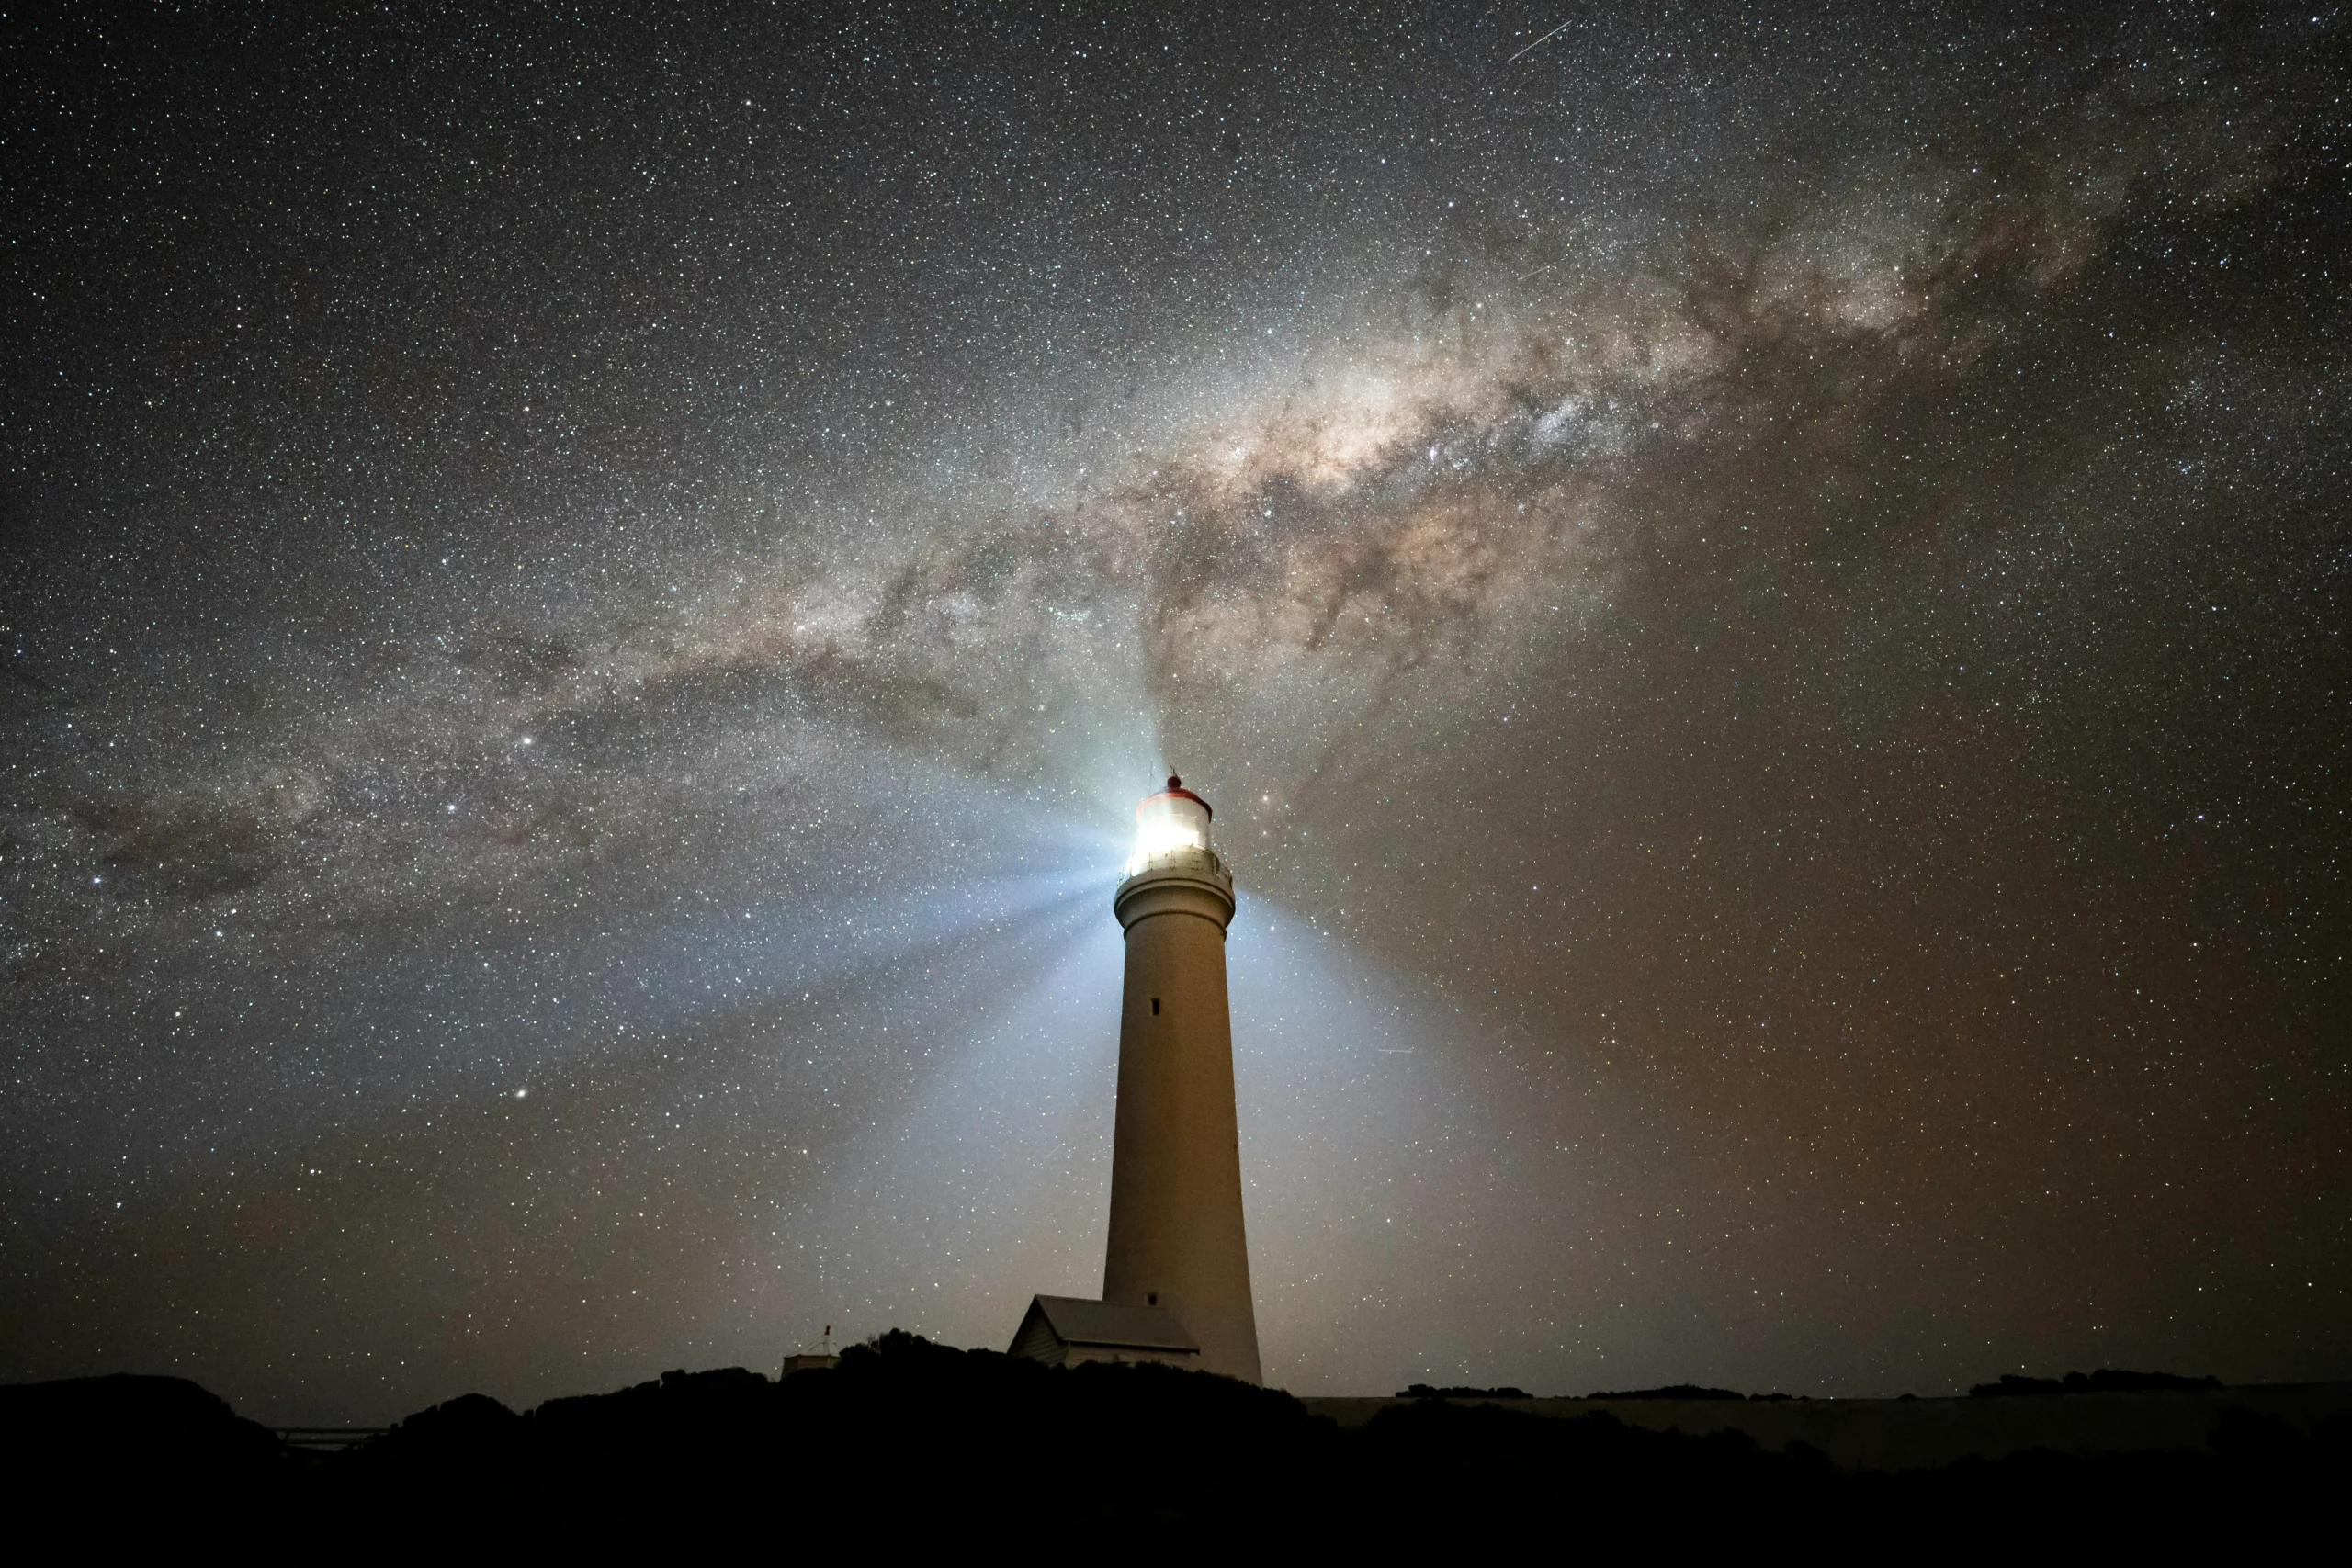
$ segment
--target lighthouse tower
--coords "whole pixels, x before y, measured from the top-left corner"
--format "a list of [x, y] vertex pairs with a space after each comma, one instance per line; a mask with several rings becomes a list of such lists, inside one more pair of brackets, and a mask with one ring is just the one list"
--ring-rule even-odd
[[1210, 844], [1210, 805], [1171, 775], [1164, 791], [1147, 797], [1137, 807], [1138, 837], [1114, 901], [1125, 948], [1108, 1247], [1102, 1300], [1034, 1296], [1009, 1352], [1059, 1367], [1089, 1362], [1156, 1362], [1211, 1371], [1257, 1383], [1261, 1380], [1246, 1247], [1224, 942], [1235, 908], [1232, 876]]
[[1210, 844], [1210, 805], [1170, 775], [1166, 789], [1139, 803], [1137, 842], [1114, 901], [1125, 944], [1112, 1190], [1102, 1301], [1109, 1305], [1160, 1308], [1173, 1314], [1198, 1345], [1198, 1367], [1255, 1383], [1261, 1379], [1245, 1237], [1225, 950], [1226, 931], [1236, 908], [1231, 874]]

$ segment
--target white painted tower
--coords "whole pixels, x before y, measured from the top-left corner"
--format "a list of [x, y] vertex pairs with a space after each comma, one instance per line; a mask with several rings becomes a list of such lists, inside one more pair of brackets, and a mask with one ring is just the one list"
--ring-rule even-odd
[[1209, 804], [1170, 775], [1167, 789], [1139, 803], [1137, 844], [1114, 901], [1125, 945], [1112, 1191], [1103, 1299], [1110, 1305], [1159, 1308], [1171, 1314], [1197, 1343], [1199, 1368], [1256, 1383], [1261, 1381], [1245, 1236], [1225, 944], [1235, 905], [1231, 874], [1211, 846]]

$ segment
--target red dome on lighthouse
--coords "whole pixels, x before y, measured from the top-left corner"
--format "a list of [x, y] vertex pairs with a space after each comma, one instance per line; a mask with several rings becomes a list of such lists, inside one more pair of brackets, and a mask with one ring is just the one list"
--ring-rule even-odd
[[1166, 789], [1145, 798], [1137, 807], [1138, 821], [1142, 820], [1148, 808], [1155, 803], [1180, 799], [1196, 804], [1206, 818], [1213, 818], [1213, 809], [1205, 799], [1195, 793], [1183, 787], [1181, 776], [1171, 773], [1168, 777]]
[[1184, 788], [1180, 776], [1170, 774], [1166, 789], [1145, 797], [1136, 807], [1136, 845], [1128, 863], [1130, 875], [1159, 856], [1185, 852], [1213, 853], [1210, 838], [1212, 812], [1208, 803], [1196, 794]]

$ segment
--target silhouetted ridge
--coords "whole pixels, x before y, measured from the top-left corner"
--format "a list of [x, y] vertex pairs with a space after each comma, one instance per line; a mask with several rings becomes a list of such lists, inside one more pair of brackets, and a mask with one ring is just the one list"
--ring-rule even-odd
[[1690, 1384], [1676, 1384], [1650, 1389], [1593, 1393], [1584, 1397], [1594, 1400], [1694, 1400], [1743, 1401], [1748, 1396], [1733, 1391]]
[[1524, 1391], [1513, 1386], [1503, 1386], [1489, 1388], [1464, 1386], [1434, 1387], [1424, 1383], [1414, 1383], [1397, 1393], [1398, 1398], [1472, 1398], [1526, 1399], [1533, 1397]]
[[383, 1462], [464, 1468], [502, 1460], [525, 1418], [489, 1396], [470, 1393], [410, 1416], [364, 1445]]
[[1973, 1398], [2094, 1393], [2130, 1393], [2218, 1389], [2222, 1386], [2217, 1376], [2189, 1377], [2167, 1373], [2104, 1369], [2088, 1374], [2072, 1371], [2059, 1380], [2005, 1374], [1997, 1382], [1973, 1385], [1969, 1392]]
[[1262, 1521], [1280, 1516], [1289, 1485], [1328, 1485], [1341, 1444], [1337, 1430], [1281, 1393], [1174, 1368], [1085, 1365], [1065, 1371], [986, 1350], [964, 1351], [897, 1330], [845, 1350], [834, 1370], [776, 1381], [741, 1369], [678, 1372], [606, 1394], [556, 1398], [519, 1416], [478, 1394], [422, 1412], [322, 1470], [352, 1498], [422, 1497], [453, 1517], [497, 1517], [521, 1498], [551, 1519], [627, 1505], [694, 1516], [728, 1499], [777, 1499], [781, 1488], [821, 1513], [793, 1527], [802, 1536], [830, 1517], [871, 1520], [885, 1541], [923, 1518], [1000, 1518], [1009, 1499], [1050, 1483], [1057, 1517], [1180, 1534], [1208, 1518]]
[[[473, 1393], [419, 1411], [357, 1449], [292, 1453], [203, 1390], [176, 1380], [103, 1379], [0, 1390], [13, 1498], [107, 1529], [129, 1518], [250, 1547], [276, 1533], [309, 1554], [405, 1551], [477, 1555], [485, 1542], [525, 1551], [674, 1551], [683, 1541], [865, 1560], [1000, 1550], [1093, 1551], [1111, 1541], [1140, 1562], [1219, 1552], [1462, 1556], [1508, 1547], [1557, 1556], [1573, 1548], [1645, 1550], [1698, 1540], [1744, 1551], [1776, 1538], [1923, 1539], [1959, 1521], [1981, 1543], [2041, 1541], [2063, 1529], [2087, 1541], [2225, 1540], [2234, 1553], [2291, 1525], [2306, 1533], [2338, 1495], [2352, 1457], [2352, 1416], [2318, 1416], [2309, 1430], [2223, 1404], [2214, 1411], [2211, 1451], [2019, 1452], [1898, 1473], [1842, 1471], [1804, 1440], [1770, 1450], [1744, 1431], [1647, 1430], [1606, 1413], [1548, 1418], [1490, 1390], [1387, 1403], [1346, 1432], [1283, 1393], [1169, 1366], [1048, 1367], [989, 1351], [962, 1351], [896, 1331], [844, 1352], [837, 1369], [775, 1382], [741, 1369], [677, 1372], [605, 1394], [554, 1399], [523, 1414]], [[1978, 1410], [1973, 1421], [2011, 1426], [2032, 1412]], [[1803, 1412], [1803, 1420], [1837, 1421], [1835, 1402]], [[1680, 1384], [1649, 1397], [1721, 1394]], [[1853, 1413], [1865, 1425], [1887, 1419], [1884, 1407]]]
[[73, 1493], [96, 1480], [144, 1494], [224, 1494], [241, 1486], [269, 1483], [285, 1474], [288, 1458], [273, 1432], [235, 1414], [226, 1402], [191, 1381], [174, 1377], [117, 1374], [0, 1387], [0, 1478], [27, 1499]]

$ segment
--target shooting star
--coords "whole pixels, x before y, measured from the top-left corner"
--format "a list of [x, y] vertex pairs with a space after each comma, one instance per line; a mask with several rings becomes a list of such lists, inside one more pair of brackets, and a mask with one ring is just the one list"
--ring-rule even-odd
[[1514, 63], [1517, 60], [1556, 36], [1573, 23], [1573, 17], [1556, 26], [1510, 57], [1505, 63]]

